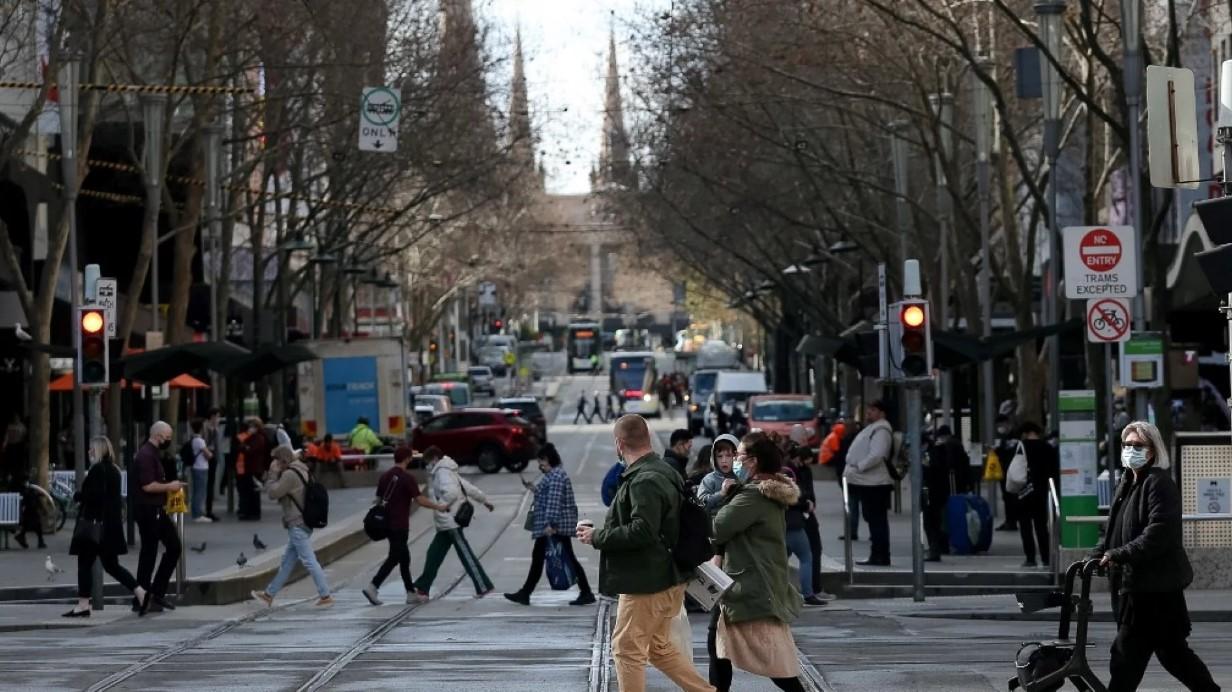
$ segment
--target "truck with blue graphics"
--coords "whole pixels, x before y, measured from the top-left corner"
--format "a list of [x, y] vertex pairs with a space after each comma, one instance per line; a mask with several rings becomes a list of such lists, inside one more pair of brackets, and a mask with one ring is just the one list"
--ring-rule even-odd
[[301, 430], [306, 439], [319, 439], [329, 432], [343, 444], [359, 418], [366, 418], [371, 428], [380, 435], [401, 439], [407, 434], [408, 403], [405, 354], [402, 340], [391, 338], [362, 338], [349, 340], [327, 339], [306, 342], [320, 359], [298, 364], [298, 399]]

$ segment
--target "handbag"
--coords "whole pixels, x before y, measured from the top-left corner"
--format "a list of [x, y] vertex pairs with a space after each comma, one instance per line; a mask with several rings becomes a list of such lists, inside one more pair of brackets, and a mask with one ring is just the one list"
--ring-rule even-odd
[[1028, 466], [1025, 450], [1021, 442], [1019, 442], [1014, 456], [1007, 470], [1006, 477], [1006, 491], [1012, 493], [1018, 493], [1026, 487], [1028, 482]]
[[528, 510], [525, 519], [523, 528], [527, 531], [534, 532], [535, 514], [533, 504]]
[[673, 619], [670, 634], [671, 642], [681, 653], [689, 659], [691, 666], [693, 657], [692, 632], [686, 607], [682, 604], [679, 611]]
[[394, 476], [393, 481], [387, 489], [383, 497], [367, 511], [363, 521], [363, 527], [366, 534], [371, 540], [376, 541], [384, 540], [388, 535], [388, 524], [387, 501], [393, 489], [399, 481], [398, 477]]
[[97, 546], [101, 545], [102, 539], [103, 523], [99, 520], [86, 519], [80, 516], [75, 523], [73, 535], [71, 541], [73, 545], [90, 545]]
[[564, 551], [563, 539], [555, 536], [549, 536], [545, 554], [545, 568], [550, 586], [554, 590], [562, 591], [571, 588], [576, 581], [576, 577], [569, 561], [565, 558]]
[[464, 528], [470, 525], [474, 515], [474, 506], [469, 501], [464, 484], [459, 475], [458, 482], [464, 498], [462, 502], [453, 513], [454, 519], [458, 526]]

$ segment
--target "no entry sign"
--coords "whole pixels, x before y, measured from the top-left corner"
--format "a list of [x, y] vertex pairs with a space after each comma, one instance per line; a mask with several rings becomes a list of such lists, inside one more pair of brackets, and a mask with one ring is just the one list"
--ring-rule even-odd
[[1094, 343], [1110, 343], [1123, 342], [1129, 339], [1132, 316], [1128, 299], [1104, 298], [1087, 300], [1086, 319], [1087, 341]]
[[1090, 299], [1106, 297], [1132, 298], [1139, 290], [1137, 283], [1137, 252], [1132, 226], [1087, 227], [1068, 227], [1063, 230], [1064, 262], [1066, 297], [1072, 299]]

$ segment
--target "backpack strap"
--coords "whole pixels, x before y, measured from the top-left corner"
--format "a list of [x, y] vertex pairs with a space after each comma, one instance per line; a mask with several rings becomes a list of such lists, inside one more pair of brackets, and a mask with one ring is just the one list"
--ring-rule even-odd
[[[294, 472], [300, 479], [302, 484], [302, 488], [306, 493], [307, 479], [298, 470], [290, 467], [287, 470]], [[303, 515], [303, 506], [295, 499], [293, 490], [287, 496], [296, 506]]]

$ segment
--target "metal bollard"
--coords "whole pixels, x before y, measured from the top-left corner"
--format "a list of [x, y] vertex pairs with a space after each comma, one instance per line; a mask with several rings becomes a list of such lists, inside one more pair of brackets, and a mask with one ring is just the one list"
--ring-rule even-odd
[[177, 563], [176, 580], [176, 587], [177, 597], [183, 597], [184, 591], [186, 569], [185, 526], [185, 513], [176, 514], [176, 525], [180, 546], [180, 552], [179, 559]]

